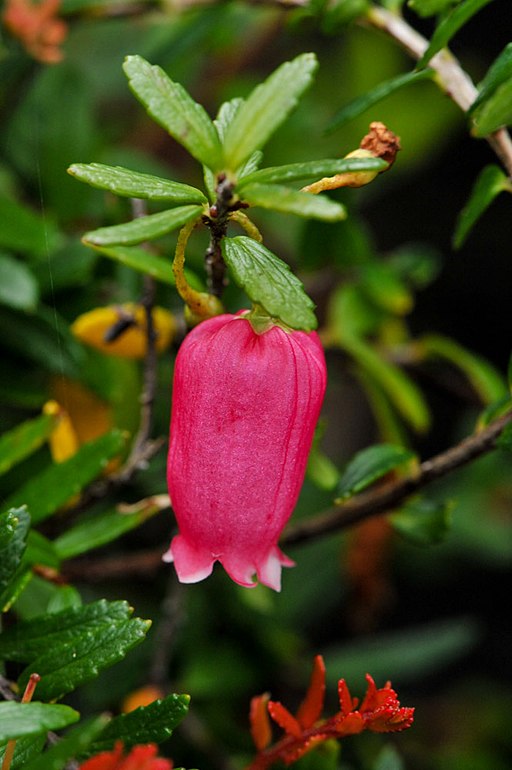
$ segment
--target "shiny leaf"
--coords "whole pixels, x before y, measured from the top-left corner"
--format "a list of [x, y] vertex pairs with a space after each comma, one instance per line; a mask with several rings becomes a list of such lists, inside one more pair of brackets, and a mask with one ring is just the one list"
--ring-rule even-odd
[[362, 491], [395, 469], [402, 467], [416, 458], [416, 454], [407, 448], [388, 444], [379, 444], [365, 449], [357, 453], [346, 467], [340, 479], [337, 492], [339, 501], [345, 500]]
[[419, 497], [411, 499], [398, 511], [394, 513], [389, 517], [394, 529], [405, 538], [417, 545], [426, 546], [432, 545], [442, 542], [448, 534], [451, 528], [453, 504], [434, 501]]
[[100, 246], [133, 245], [161, 237], [174, 230], [179, 228], [192, 219], [199, 217], [203, 207], [195, 205], [179, 206], [179, 207], [137, 218], [122, 224], [100, 228], [86, 233], [82, 239], [87, 245]]
[[31, 735], [37, 735], [52, 730], [60, 729], [78, 720], [79, 716], [78, 712], [68, 706], [36, 702], [24, 703], [13, 701], [5, 701], [0, 703], [0, 742]]
[[314, 195], [309, 193], [295, 190], [281, 185], [253, 183], [244, 187], [243, 196], [244, 200], [252, 206], [257, 206], [286, 213], [292, 213], [307, 218], [314, 218], [330, 222], [346, 218], [346, 210], [342, 205], [326, 197]]
[[342, 173], [364, 171], [383, 171], [387, 166], [386, 162], [380, 158], [355, 158], [325, 159], [265, 168], [254, 171], [241, 179], [237, 185], [237, 191], [244, 190], [247, 185], [256, 183], [261, 184], [288, 183], [297, 181], [318, 179]]
[[0, 514], [0, 611], [11, 602], [16, 589], [21, 561], [26, 548], [26, 541], [30, 523], [30, 517], [25, 507], [9, 509], [6, 513]]

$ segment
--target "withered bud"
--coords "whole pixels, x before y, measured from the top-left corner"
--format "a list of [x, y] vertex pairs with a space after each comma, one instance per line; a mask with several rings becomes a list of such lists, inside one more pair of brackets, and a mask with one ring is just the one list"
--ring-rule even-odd
[[397, 136], [381, 122], [376, 121], [371, 123], [369, 133], [360, 141], [360, 148], [368, 151], [375, 157], [381, 158], [388, 163], [388, 170], [395, 161], [397, 153], [401, 148], [400, 143], [400, 138]]

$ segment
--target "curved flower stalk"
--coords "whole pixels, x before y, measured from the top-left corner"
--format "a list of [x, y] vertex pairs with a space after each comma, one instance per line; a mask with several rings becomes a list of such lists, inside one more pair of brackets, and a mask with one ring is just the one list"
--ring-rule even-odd
[[[265, 770], [278, 761], [290, 765], [323, 741], [357, 734], [365, 730], [382, 733], [403, 731], [413, 724], [414, 708], [402, 707], [389, 681], [379, 690], [370, 674], [365, 675], [368, 685], [366, 694], [360, 705], [358, 699], [352, 697], [344, 679], [338, 681], [338, 690], [340, 709], [332, 718], [321, 719], [325, 693], [325, 668], [322, 655], [315, 656], [309, 688], [305, 698], [294, 717], [281, 703], [270, 701], [268, 693], [252, 698], [250, 714], [251, 732], [258, 754], [247, 770]], [[269, 716], [286, 734], [271, 746], [271, 728]]]
[[281, 567], [294, 565], [277, 547], [278, 539], [295, 506], [303, 480], [308, 456], [326, 385], [326, 370], [324, 354], [317, 334], [286, 330], [266, 318], [245, 312], [237, 315], [224, 314], [200, 323], [186, 338], [176, 358], [167, 476], [170, 496], [181, 532], [172, 541], [166, 560], [173, 561], [180, 581], [190, 583], [202, 580], [211, 573], [215, 561], [219, 561], [233, 580], [243, 586], [253, 586], [254, 573], [264, 585], [280, 591]]

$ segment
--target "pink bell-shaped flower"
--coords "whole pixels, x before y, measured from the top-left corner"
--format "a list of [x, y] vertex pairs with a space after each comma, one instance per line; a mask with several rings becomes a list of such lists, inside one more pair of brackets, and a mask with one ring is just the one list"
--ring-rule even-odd
[[277, 546], [279, 536], [294, 508], [303, 482], [308, 456], [326, 385], [326, 368], [324, 354], [317, 334], [284, 329], [269, 322], [264, 331], [257, 333], [246, 316], [224, 314], [202, 322], [186, 338], [176, 358], [167, 474], [169, 491], [180, 532], [173, 540], [165, 559], [174, 563], [180, 581], [188, 584], [207, 578], [218, 559], [233, 580], [242, 586], [254, 586], [254, 574], [267, 586], [280, 591], [281, 566], [294, 566]]

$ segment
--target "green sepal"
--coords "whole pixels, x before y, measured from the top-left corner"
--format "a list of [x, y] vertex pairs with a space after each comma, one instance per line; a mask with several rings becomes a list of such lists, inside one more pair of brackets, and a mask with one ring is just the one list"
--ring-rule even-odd
[[0, 436], [0, 475], [8, 471], [15, 465], [37, 450], [46, 440], [55, 428], [59, 418], [57, 414], [43, 414], [31, 420], [24, 422]]
[[426, 546], [437, 544], [445, 540], [451, 528], [452, 522], [452, 511], [455, 505], [450, 502], [439, 502], [420, 497], [416, 497], [411, 499], [397, 511], [390, 515], [389, 519], [394, 529], [406, 539], [417, 545]]
[[254, 152], [263, 146], [296, 106], [301, 95], [311, 83], [317, 64], [316, 56], [311, 53], [305, 53], [281, 65], [262, 83], [257, 86], [237, 110], [226, 129], [223, 142], [227, 168], [235, 172], [245, 163]]
[[310, 331], [316, 328], [317, 322], [313, 309], [314, 304], [305, 292], [302, 283], [292, 272], [288, 265], [281, 260], [264, 246], [246, 235], [233, 238], [224, 238], [222, 242], [222, 253], [236, 284], [243, 289], [251, 300], [262, 307], [271, 317], [279, 320], [293, 329]]
[[272, 184], [252, 183], [243, 188], [243, 200], [251, 205], [286, 213], [290, 213], [307, 218], [313, 218], [331, 222], [346, 219], [346, 210], [344, 206], [326, 197], [299, 191], [282, 185]]
[[177, 205], [206, 203], [206, 196], [197, 188], [148, 174], [137, 172], [118, 166], [111, 166], [99, 163], [83, 164], [77, 163], [68, 167], [68, 173], [77, 179], [99, 189], [107, 190], [119, 196], [144, 199], [155, 201], [163, 201]]
[[6, 502], [7, 507], [18, 507], [27, 504], [33, 523], [38, 523], [50, 516], [97, 477], [103, 471], [110, 460], [122, 453], [126, 443], [127, 434], [115, 429], [83, 445], [76, 454], [64, 462], [50, 465], [15, 491]]
[[126, 748], [138, 744], [155, 743], [159, 744], [167, 740], [188, 712], [190, 697], [185, 694], [171, 694], [164, 698], [156, 700], [146, 706], [140, 707], [128, 713], [117, 716], [109, 723], [90, 748], [92, 753], [103, 751], [111, 749], [117, 740], [122, 740]]
[[181, 227], [194, 218], [199, 218], [202, 211], [202, 206], [194, 205], [187, 205], [174, 208], [134, 219], [129, 222], [118, 225], [104, 227], [85, 233], [82, 240], [86, 245], [101, 246], [115, 246], [119, 245], [130, 246], [161, 237]]
[[36, 701], [28, 703], [22, 703], [14, 701], [5, 701], [0, 703], [0, 743], [23, 737], [39, 735], [48, 731], [61, 729], [79, 720], [79, 712], [66, 705], [41, 703]]
[[345, 468], [338, 485], [336, 502], [340, 503], [359, 493], [392, 471], [418, 460], [416, 454], [407, 448], [388, 444], [379, 444], [365, 449], [357, 453]]
[[144, 106], [151, 117], [158, 123], [197, 160], [215, 171], [221, 170], [223, 164], [222, 149], [216, 128], [203, 107], [195, 101], [181, 85], [172, 81], [158, 65], [150, 65], [142, 56], [126, 56], [123, 68], [128, 78], [130, 89]]

